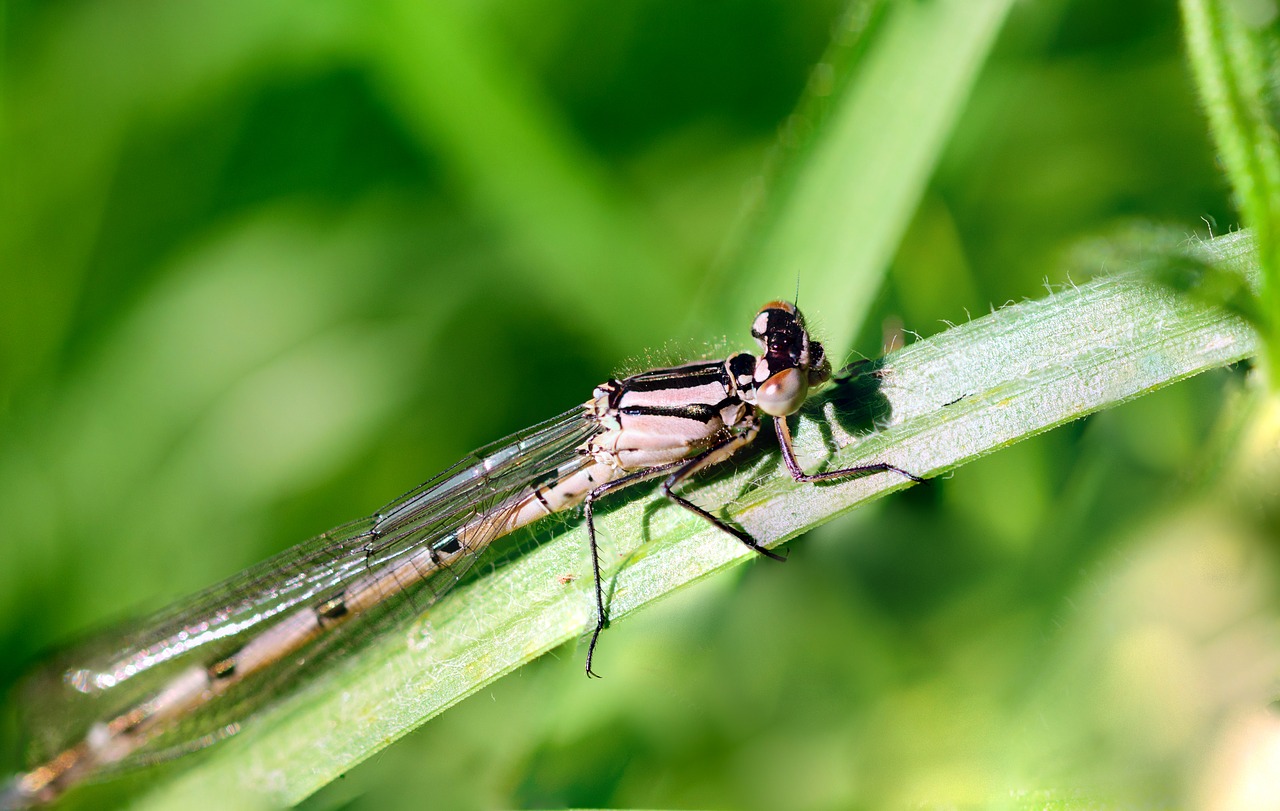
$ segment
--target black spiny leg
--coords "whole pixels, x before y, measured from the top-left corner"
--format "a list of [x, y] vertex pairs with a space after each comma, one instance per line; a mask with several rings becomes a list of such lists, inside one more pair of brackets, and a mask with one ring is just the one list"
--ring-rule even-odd
[[592, 670], [592, 662], [598, 639], [607, 622], [598, 546], [594, 524], [594, 500], [614, 490], [635, 484], [658, 475], [684, 462], [675, 462], [635, 472], [601, 485], [590, 491], [584, 499], [584, 509], [589, 538], [589, 543], [592, 561], [597, 609], [597, 621], [590, 640], [586, 661], [586, 674], [590, 677], [600, 678]]
[[785, 417], [775, 417], [773, 420], [785, 463], [794, 480], [807, 483], [819, 482], [848, 477], [857, 477], [882, 472], [893, 472], [903, 476], [914, 482], [921, 483], [923, 479], [896, 466], [885, 463], [877, 463], [812, 474], [805, 473], [800, 466], [794, 452], [790, 430]]
[[781, 561], [786, 560], [785, 556], [765, 548], [747, 533], [729, 525], [709, 512], [673, 492], [674, 487], [703, 468], [724, 460], [754, 438], [754, 431], [749, 434], [728, 437], [687, 462], [667, 478], [660, 488], [663, 495], [675, 503], [699, 516], [720, 530], [736, 538], [752, 550], [772, 559]]

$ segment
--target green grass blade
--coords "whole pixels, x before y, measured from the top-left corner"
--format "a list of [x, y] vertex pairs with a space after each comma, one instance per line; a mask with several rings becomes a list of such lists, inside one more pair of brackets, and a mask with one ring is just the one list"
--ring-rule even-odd
[[[796, 447], [807, 466], [845, 466], [883, 459], [930, 477], [1056, 426], [1256, 352], [1258, 339], [1243, 317], [1130, 273], [1101, 279], [1009, 307], [906, 348], [885, 359], [879, 394], [890, 413], [879, 432], [860, 438], [840, 430], [832, 402], [824, 404], [825, 419], [799, 419]], [[534, 552], [455, 592], [406, 629], [252, 723], [238, 736], [206, 753], [192, 768], [176, 771], [137, 804], [141, 808], [297, 802], [447, 707], [535, 657], [584, 633], [591, 625], [590, 579], [582, 527], [564, 527]], [[702, 577], [755, 558], [741, 546], [686, 513], [639, 495], [604, 518], [604, 561], [614, 576], [611, 614], [616, 620]], [[834, 486], [798, 485], [787, 477], [775, 453], [762, 452], [692, 489], [691, 497], [704, 504], [729, 504], [728, 515], [771, 546], [907, 484], [888, 474]], [[1252, 275], [1256, 259], [1251, 235], [1237, 234], [1185, 249], [1193, 258]], [[609, 642], [606, 634], [598, 663], [602, 673], [609, 673]]]
[[1260, 311], [1273, 388], [1280, 384], [1280, 374], [1275, 363], [1280, 351], [1280, 136], [1275, 127], [1277, 101], [1274, 88], [1275, 54], [1280, 51], [1280, 37], [1272, 19], [1250, 19], [1266, 6], [1258, 4], [1251, 13], [1243, 4], [1222, 0], [1183, 0], [1182, 7], [1188, 52], [1210, 127], [1245, 224], [1254, 231], [1262, 274]]
[[734, 275], [714, 287], [719, 323], [734, 324], [766, 300], [791, 296], [798, 280], [802, 305], [807, 301], [827, 325], [827, 344], [840, 352], [848, 349], [881, 284], [888, 265], [940, 157], [957, 116], [1012, 4], [1011, 0], [944, 0], [930, 3], [857, 4], [854, 8], [874, 7], [872, 21], [855, 12], [846, 23], [848, 37], [856, 37], [854, 54], [845, 57], [840, 34], [826, 61], [815, 68], [810, 101], [789, 123], [787, 137], [801, 142], [795, 150], [796, 166], [783, 171], [776, 195], [756, 236], [745, 240], [741, 263], [730, 263]]
[[[449, 2], [425, 4], [395, 0], [383, 0], [370, 6], [369, 35], [361, 46], [385, 97], [425, 155], [442, 157], [481, 218], [495, 226], [499, 236], [517, 256], [540, 271], [526, 280], [545, 300], [579, 319], [596, 320], [591, 326], [603, 343], [619, 335], [664, 336], [675, 334], [674, 309], [662, 305], [667, 296], [685, 296], [694, 278], [613, 180], [520, 63], [484, 24], [483, 15], [470, 3]], [[600, 306], [601, 277], [607, 278], [618, 300], [632, 303], [632, 307]]]

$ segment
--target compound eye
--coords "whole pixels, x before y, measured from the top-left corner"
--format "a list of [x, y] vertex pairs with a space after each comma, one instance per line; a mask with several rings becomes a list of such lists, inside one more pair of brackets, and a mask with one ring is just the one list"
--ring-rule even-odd
[[798, 411], [808, 394], [808, 382], [804, 374], [797, 368], [787, 368], [768, 377], [762, 384], [757, 386], [755, 400], [760, 409], [771, 416], [787, 416]]
[[808, 382], [810, 386], [818, 386], [828, 381], [832, 372], [830, 363], [826, 356], [822, 344], [816, 341], [810, 340], [809, 345], [809, 359]]

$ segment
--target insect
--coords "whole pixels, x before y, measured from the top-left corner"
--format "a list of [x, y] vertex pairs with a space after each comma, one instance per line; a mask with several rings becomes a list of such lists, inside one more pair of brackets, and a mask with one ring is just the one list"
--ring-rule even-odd
[[819, 482], [888, 471], [919, 482], [920, 478], [886, 462], [807, 475], [796, 459], [786, 418], [798, 411], [811, 392], [831, 378], [831, 366], [820, 343], [810, 338], [799, 310], [790, 302], [774, 301], [759, 310], [750, 330], [761, 352], [652, 370], [600, 384], [587, 402], [559, 416], [480, 449], [371, 516], [325, 532], [148, 619], [124, 636], [89, 644], [52, 669], [68, 701], [87, 700], [93, 713], [87, 728], [38, 765], [15, 778], [0, 799], [5, 808], [47, 803], [87, 778], [202, 746], [237, 731], [240, 722], [294, 675], [342, 652], [355, 627], [368, 627], [394, 615], [396, 606], [423, 609], [459, 581], [480, 553], [495, 540], [537, 520], [582, 505], [585, 516], [594, 581], [596, 620], [585, 659], [590, 677], [597, 644], [607, 619], [595, 519], [596, 502], [613, 492], [660, 476], [659, 493], [762, 555], [782, 559], [744, 532], [678, 493], [679, 486], [700, 471], [727, 460], [757, 437], [763, 416], [771, 416], [788, 472], [799, 482]]

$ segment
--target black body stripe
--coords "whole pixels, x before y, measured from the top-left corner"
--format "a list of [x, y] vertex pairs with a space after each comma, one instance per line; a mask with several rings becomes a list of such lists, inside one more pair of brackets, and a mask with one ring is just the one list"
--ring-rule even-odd
[[728, 387], [729, 379], [724, 360], [691, 366], [640, 373], [621, 382], [621, 386], [624, 390], [637, 391], [657, 391], [670, 389], [675, 390], [698, 387], [716, 381]]
[[450, 537], [433, 545], [431, 550], [443, 552], [446, 554], [455, 554], [461, 550], [461, 546], [456, 536], [450, 536]]
[[735, 379], [740, 376], [745, 376], [749, 378], [753, 375], [757, 361], [756, 357], [747, 353], [740, 353], [730, 358], [726, 365], [729, 372]]
[[673, 417], [694, 420], [705, 424], [719, 417], [720, 413], [718, 408], [704, 404], [691, 404], [683, 406], [664, 407], [652, 406], [634, 406], [620, 409], [621, 415]]

